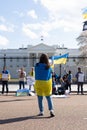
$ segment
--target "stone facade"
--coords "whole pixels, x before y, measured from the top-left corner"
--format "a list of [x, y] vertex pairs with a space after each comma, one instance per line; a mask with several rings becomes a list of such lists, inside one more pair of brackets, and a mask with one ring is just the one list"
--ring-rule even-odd
[[[49, 58], [50, 57], [54, 55], [58, 55], [62, 54], [69, 53], [69, 58], [66, 64], [59, 65], [55, 65], [54, 70], [59, 76], [61, 72], [61, 75], [63, 75], [65, 71], [66, 69], [66, 71], [71, 70], [73, 74], [74, 77], [75, 75], [76, 74], [78, 65], [77, 64], [78, 59], [77, 58], [80, 54], [80, 53], [79, 49], [72, 49], [62, 48], [58, 48], [54, 46], [49, 46], [45, 44], [41, 43], [42, 44], [39, 44], [35, 46], [27, 46], [27, 48], [11, 49], [4, 49], [0, 50], [0, 72], [1, 72], [4, 65], [6, 65], [7, 69], [10, 71], [12, 79], [13, 78], [17, 78], [18, 76], [17, 70], [21, 69], [20, 68], [20, 67], [24, 67], [26, 72], [27, 72], [27, 76], [30, 70], [32, 66], [33, 68], [35, 64], [35, 63], [39, 61], [38, 60], [41, 54], [44, 53], [48, 54]], [[82, 67], [82, 68], [85, 73], [85, 77], [87, 78], [87, 68]]]

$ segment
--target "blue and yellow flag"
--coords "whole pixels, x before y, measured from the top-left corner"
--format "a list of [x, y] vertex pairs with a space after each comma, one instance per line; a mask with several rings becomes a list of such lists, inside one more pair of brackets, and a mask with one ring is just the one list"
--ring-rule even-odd
[[53, 64], [66, 64], [68, 56], [68, 53], [65, 53], [67, 54], [57, 56], [53, 56], [52, 58], [53, 62]]
[[34, 87], [36, 92], [38, 96], [48, 96], [52, 94], [52, 68], [46, 69], [46, 64], [40, 63], [39, 63], [35, 65], [35, 86]]
[[82, 9], [83, 12], [82, 13], [83, 19], [87, 19], [87, 8]]

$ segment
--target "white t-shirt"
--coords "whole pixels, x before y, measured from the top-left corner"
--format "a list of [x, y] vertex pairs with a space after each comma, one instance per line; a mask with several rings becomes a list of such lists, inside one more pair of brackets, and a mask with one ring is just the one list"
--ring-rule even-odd
[[19, 81], [25, 81], [26, 73], [25, 71], [21, 72], [20, 70], [19, 73]]
[[78, 76], [78, 82], [84, 82], [84, 73], [79, 73]]
[[30, 85], [34, 85], [35, 83], [35, 78], [32, 76], [28, 76], [27, 79], [27, 84]]

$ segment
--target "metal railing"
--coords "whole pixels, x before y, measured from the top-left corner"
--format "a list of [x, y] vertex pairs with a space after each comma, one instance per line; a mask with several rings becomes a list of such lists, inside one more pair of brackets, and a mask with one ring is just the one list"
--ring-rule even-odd
[[[26, 63], [27, 65], [28, 70], [29, 68], [29, 67], [34, 66], [36, 63], [36, 59], [39, 60], [39, 57], [34, 57], [36, 56], [31, 57], [27, 56], [17, 56], [11, 57], [13, 56], [9, 56], [3, 55], [5, 56], [0, 57], [0, 71], [3, 67], [4, 66], [8, 66], [6, 67], [10, 66], [10, 64], [14, 66], [14, 63], [11, 61], [16, 59], [19, 60], [15, 62], [17, 62], [17, 65], [18, 63], [20, 68], [22, 64], [23, 63], [25, 62], [23, 61], [21, 61], [21, 65], [20, 64], [20, 60], [23, 59], [27, 61]], [[75, 66], [77, 67], [78, 66], [77, 61], [79, 63], [80, 60], [84, 60], [87, 61], [87, 57], [82, 57], [78, 56], [80, 57], [68, 57], [66, 65], [62, 65], [62, 64], [56, 66], [59, 67], [59, 72], [60, 70], [59, 74], [60, 76], [63, 72], [62, 71], [63, 67], [68, 65], [68, 68], [70, 68], [71, 64], [70, 65], [71, 61], [68, 60], [72, 60]], [[87, 72], [85, 70], [87, 70], [87, 65], [83, 65], [84, 69], [85, 73]], [[85, 74], [86, 80], [87, 78], [87, 74]], [[10, 70], [11, 72], [13, 68], [11, 68]], [[30, 62], [32, 61], [32, 65]], [[75, 69], [77, 68], [73, 68], [71, 69]], [[14, 68], [17, 69], [17, 68], [18, 67]], [[30, 59], [31, 61], [29, 61]], [[31, 64], [31, 66], [29, 65]]]

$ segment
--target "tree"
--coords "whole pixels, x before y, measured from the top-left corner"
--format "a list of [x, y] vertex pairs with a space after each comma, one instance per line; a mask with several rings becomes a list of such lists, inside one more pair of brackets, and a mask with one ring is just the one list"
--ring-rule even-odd
[[78, 45], [80, 46], [79, 49], [81, 52], [80, 58], [81, 57], [79, 61], [79, 64], [86, 66], [87, 64], [87, 20], [85, 23], [84, 21], [83, 30], [79, 37], [78, 36], [76, 40], [78, 41]]

